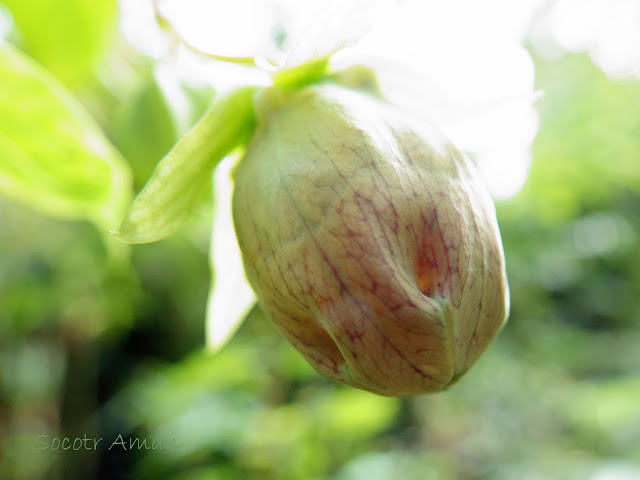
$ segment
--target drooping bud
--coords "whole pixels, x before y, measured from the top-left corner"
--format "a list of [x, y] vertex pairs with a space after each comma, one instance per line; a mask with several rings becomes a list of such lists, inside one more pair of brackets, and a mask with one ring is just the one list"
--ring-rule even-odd
[[476, 361], [505, 323], [508, 312], [508, 290], [502, 246], [493, 204], [469, 160], [424, 121], [370, 95], [335, 85], [315, 85], [296, 92], [268, 89], [256, 100], [259, 127], [237, 171], [233, 206], [234, 222], [248, 278], [265, 312], [279, 329], [319, 372], [337, 381], [383, 395], [403, 396], [441, 390], [451, 385]]

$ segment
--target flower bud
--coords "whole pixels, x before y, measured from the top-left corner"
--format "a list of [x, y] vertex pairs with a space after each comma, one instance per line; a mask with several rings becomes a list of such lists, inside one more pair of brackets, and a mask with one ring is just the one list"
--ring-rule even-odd
[[292, 93], [273, 88], [264, 90], [256, 100], [258, 128], [236, 173], [233, 206], [234, 222], [248, 280], [257, 294], [261, 306], [282, 333], [319, 372], [339, 382], [383, 395], [402, 396], [441, 390], [451, 385], [477, 360], [506, 321], [509, 300], [502, 246], [493, 203], [469, 160], [425, 122], [373, 96], [335, 85], [316, 85]]

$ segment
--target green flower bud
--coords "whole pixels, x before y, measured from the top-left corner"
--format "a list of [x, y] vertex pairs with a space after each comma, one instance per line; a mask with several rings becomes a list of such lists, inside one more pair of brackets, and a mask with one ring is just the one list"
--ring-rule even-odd
[[277, 327], [320, 373], [342, 383], [383, 395], [402, 396], [444, 390], [466, 372], [488, 346], [506, 320], [509, 302], [503, 251], [493, 203], [469, 160], [425, 122], [371, 95], [335, 85], [315, 85], [293, 93], [273, 88], [264, 90], [255, 101], [259, 127], [237, 171], [233, 207], [235, 227], [247, 275], [261, 306]]

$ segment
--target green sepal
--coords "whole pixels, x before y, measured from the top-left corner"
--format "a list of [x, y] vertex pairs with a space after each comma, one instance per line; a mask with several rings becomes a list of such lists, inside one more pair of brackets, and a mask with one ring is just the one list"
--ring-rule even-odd
[[273, 77], [273, 84], [288, 89], [296, 90], [304, 87], [321, 79], [327, 74], [330, 56], [323, 57], [314, 59], [294, 67], [277, 72]]
[[177, 232], [186, 222], [202, 197], [203, 190], [210, 184], [212, 172], [218, 162], [234, 149], [248, 140], [255, 127], [255, 117], [253, 107], [253, 97], [258, 87], [244, 87], [233, 91], [215, 100], [210, 108], [200, 121], [186, 134], [158, 164], [150, 179], [134, 201], [117, 231], [111, 233], [120, 240], [129, 243], [145, 243], [160, 240]]

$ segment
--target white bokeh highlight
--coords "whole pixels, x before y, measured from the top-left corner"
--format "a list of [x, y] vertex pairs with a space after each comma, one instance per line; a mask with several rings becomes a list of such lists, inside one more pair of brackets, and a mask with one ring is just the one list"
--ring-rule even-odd
[[608, 76], [618, 79], [633, 77], [640, 79], [640, 2], [636, 0], [557, 0], [547, 19], [552, 40], [562, 49], [569, 52], [588, 51], [593, 60]]
[[[515, 3], [507, 0], [490, 0], [483, 2], [456, 0], [445, 2], [410, 0], [388, 9], [371, 30], [350, 52], [355, 55], [392, 59], [399, 64], [410, 66], [417, 74], [402, 71], [393, 65], [378, 70], [383, 91], [391, 101], [431, 119], [456, 146], [472, 156], [484, 181], [494, 198], [503, 199], [516, 194], [525, 182], [531, 159], [529, 150], [538, 128], [538, 116], [535, 108], [534, 67], [529, 53], [522, 45], [532, 17], [543, 2], [532, 0]], [[407, 80], [408, 75], [415, 79]]]
[[[534, 102], [534, 69], [532, 59], [522, 44], [532, 17], [545, 0], [488, 0], [484, 2], [469, 0], [450, 0], [446, 2], [417, 0], [392, 1], [334, 0], [318, 0], [303, 2], [291, 0], [242, 0], [224, 3], [201, 0], [159, 0], [156, 4], [180, 36], [197, 48], [216, 55], [264, 58], [288, 67], [348, 45], [336, 58], [336, 62], [369, 58], [378, 71], [384, 92], [392, 102], [428, 117], [461, 149], [472, 156], [493, 196], [503, 199], [517, 193], [525, 181], [530, 161], [529, 149], [537, 130], [538, 120]], [[245, 83], [268, 84], [268, 76], [264, 71], [204, 60], [185, 48], [178, 48], [173, 67], [177, 73], [188, 71], [190, 77], [209, 81], [221, 92]], [[123, 9], [123, 29], [130, 42], [144, 52], [153, 56], [166, 47], [155, 39], [158, 29], [149, 27], [149, 10], [153, 10], [151, 0], [122, 0], [123, 6], [136, 4]], [[276, 45], [277, 32], [287, 32], [281, 45]], [[136, 15], [147, 15], [146, 21], [126, 19]], [[147, 29], [154, 41], [142, 40]]]
[[232, 220], [232, 190], [231, 171], [237, 159], [234, 155], [226, 158], [219, 164], [214, 173], [214, 182], [215, 202], [209, 260], [212, 273], [212, 280], [207, 303], [207, 328], [206, 332], [207, 344], [214, 351], [220, 349], [233, 335], [256, 302], [256, 297], [245, 276], [240, 249], [237, 242]]

